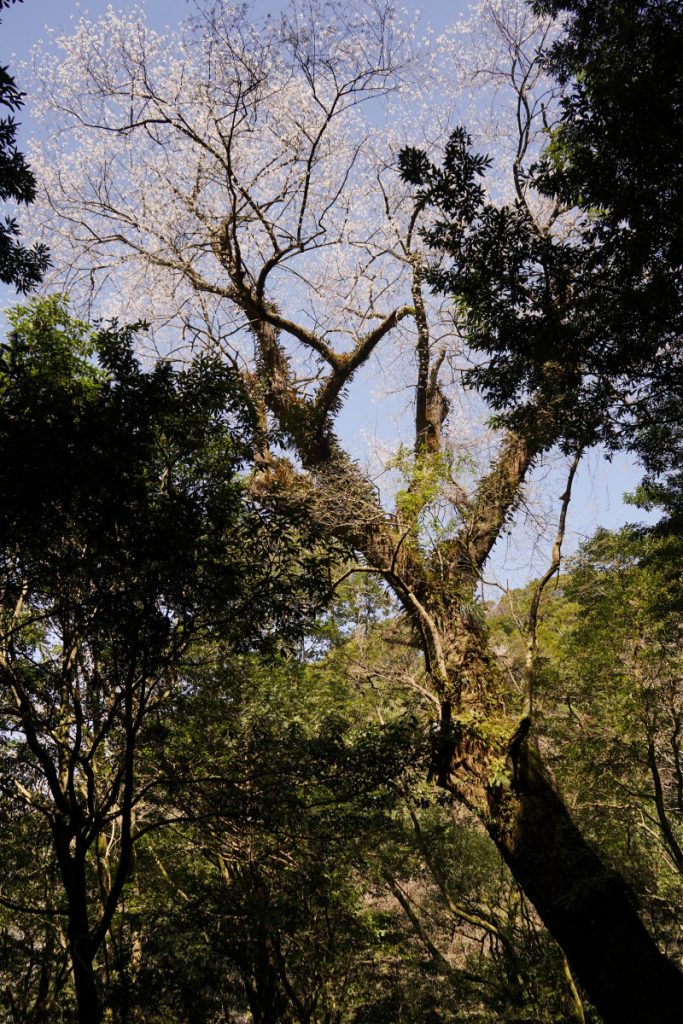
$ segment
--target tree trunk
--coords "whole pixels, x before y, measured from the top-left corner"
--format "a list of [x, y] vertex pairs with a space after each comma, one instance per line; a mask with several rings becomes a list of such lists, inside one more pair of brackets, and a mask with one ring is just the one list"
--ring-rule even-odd
[[679, 1024], [683, 1018], [683, 974], [661, 954], [642, 924], [622, 879], [604, 865], [580, 834], [567, 809], [544, 770], [537, 749], [525, 738], [513, 756], [513, 776], [510, 789], [489, 787], [489, 831], [514, 876], [565, 953], [571, 968], [606, 1024]]
[[77, 1007], [77, 1024], [100, 1024], [102, 1017], [102, 1008], [93, 966], [93, 952], [90, 934], [87, 899], [87, 884], [85, 870], [85, 854], [79, 837], [74, 837], [75, 851], [71, 851], [71, 833], [65, 821], [59, 820], [52, 825], [57, 857], [68, 904], [68, 937]]
[[78, 1024], [100, 1024], [102, 1017], [102, 1010], [91, 958], [89, 957], [87, 948], [83, 948], [83, 944], [76, 942], [71, 947], [74, 983], [76, 993]]

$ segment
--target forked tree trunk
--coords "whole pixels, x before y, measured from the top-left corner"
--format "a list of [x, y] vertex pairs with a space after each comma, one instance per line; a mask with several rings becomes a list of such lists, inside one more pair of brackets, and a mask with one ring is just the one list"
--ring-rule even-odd
[[524, 739], [514, 757], [514, 771], [510, 790], [489, 789], [489, 831], [515, 878], [568, 958], [572, 971], [607, 1024], [680, 1024], [683, 1019], [683, 973], [661, 954], [639, 918], [623, 880], [608, 868], [583, 838], [544, 769], [534, 745]]

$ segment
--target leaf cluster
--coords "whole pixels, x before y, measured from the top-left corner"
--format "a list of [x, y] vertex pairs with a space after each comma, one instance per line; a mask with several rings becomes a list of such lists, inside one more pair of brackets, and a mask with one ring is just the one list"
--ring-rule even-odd
[[[254, 419], [241, 386], [228, 366], [206, 357], [181, 370], [162, 360], [146, 372], [134, 355], [136, 328], [95, 329], [71, 317], [64, 299], [54, 297], [35, 301], [10, 315], [11, 331], [0, 351], [0, 442], [6, 455], [1, 472], [5, 500], [0, 518], [8, 598], [28, 581], [32, 604], [67, 604], [87, 630], [117, 628], [159, 630], [159, 637], [181, 624], [187, 631], [207, 625], [229, 631], [236, 645], [267, 642], [275, 624], [297, 631], [303, 605], [314, 604], [327, 589], [327, 556], [321, 550], [296, 552], [303, 535], [291, 521], [249, 501], [240, 474], [256, 443]], [[252, 620], [254, 630], [243, 631], [243, 623]]]

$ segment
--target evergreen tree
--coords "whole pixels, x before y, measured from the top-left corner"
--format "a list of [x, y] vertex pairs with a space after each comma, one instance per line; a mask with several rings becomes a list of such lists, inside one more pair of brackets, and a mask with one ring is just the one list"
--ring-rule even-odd
[[184, 686], [184, 662], [193, 643], [220, 638], [237, 651], [270, 648], [300, 635], [301, 621], [327, 592], [330, 560], [321, 548], [308, 546], [306, 528], [247, 500], [240, 471], [258, 439], [253, 414], [229, 367], [203, 358], [181, 371], [162, 360], [145, 372], [133, 354], [134, 330], [97, 330], [70, 316], [64, 300], [54, 296], [10, 313], [11, 332], [0, 352], [0, 439], [4, 501], [0, 519], [0, 696], [3, 768], [0, 785], [7, 819], [20, 836], [33, 833], [36, 852], [57, 889], [45, 904], [38, 889], [23, 884], [27, 850], [12, 858], [18, 870], [4, 899], [29, 914], [63, 915], [80, 1024], [96, 1024], [103, 1014], [98, 956], [125, 888], [138, 838], [160, 822], [151, 794], [157, 783], [144, 749], [175, 693]]
[[[21, 292], [26, 292], [40, 281], [48, 264], [48, 250], [43, 244], [28, 249], [19, 241], [19, 230], [15, 219], [8, 214], [0, 225], [0, 281], [14, 286]], [[36, 191], [35, 178], [23, 155], [16, 147], [17, 124], [11, 115], [0, 119], [0, 202], [31, 203]], [[0, 105], [13, 113], [22, 108], [24, 95], [18, 88], [7, 66], [0, 66]], [[17, 0], [0, 0], [0, 10], [8, 7]]]

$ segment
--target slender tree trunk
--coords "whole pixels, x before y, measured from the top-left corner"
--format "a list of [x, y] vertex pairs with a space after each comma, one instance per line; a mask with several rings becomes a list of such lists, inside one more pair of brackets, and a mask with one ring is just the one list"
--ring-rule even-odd
[[579, 832], [563, 802], [545, 772], [538, 751], [525, 737], [513, 755], [513, 777], [510, 790], [489, 787], [489, 831], [512, 873], [567, 956], [574, 974], [607, 1024], [680, 1024], [683, 1019], [683, 974], [660, 953], [639, 918], [622, 878], [605, 866]]
[[102, 1017], [102, 1010], [93, 969], [93, 963], [87, 948], [88, 947], [77, 941], [72, 944], [72, 955], [73, 973], [77, 1004], [78, 1024], [100, 1024]]
[[71, 852], [71, 835], [63, 822], [57, 822], [53, 827], [56, 852], [69, 909], [68, 927], [69, 952], [71, 960], [77, 1007], [77, 1024], [99, 1024], [102, 1020], [102, 1008], [93, 966], [93, 955], [89, 924], [85, 867], [85, 857], [77, 837], [74, 841], [76, 849]]

